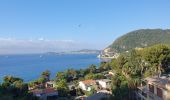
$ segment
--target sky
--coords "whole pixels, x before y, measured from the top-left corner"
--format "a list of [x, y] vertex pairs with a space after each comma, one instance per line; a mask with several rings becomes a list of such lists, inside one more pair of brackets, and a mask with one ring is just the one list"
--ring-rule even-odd
[[0, 54], [30, 53], [55, 52], [68, 51], [84, 49], [103, 49], [109, 45], [117, 38], [128, 32], [139, 29], [144, 29], [148, 28], [150, 29], [159, 28], [166, 29], [170, 28], [170, 12], [170, 0], [0, 0]]

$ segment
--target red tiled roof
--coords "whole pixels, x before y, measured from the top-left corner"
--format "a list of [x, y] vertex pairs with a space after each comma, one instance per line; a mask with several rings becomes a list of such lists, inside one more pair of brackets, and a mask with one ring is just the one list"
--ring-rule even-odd
[[40, 89], [32, 90], [31, 92], [35, 94], [40, 94], [44, 93], [45, 94], [52, 93], [56, 92], [56, 90], [52, 88], [48, 88], [44, 89]]
[[48, 94], [49, 93], [57, 92], [56, 91], [56, 90], [52, 88], [46, 88], [48, 89], [44, 89], [43, 92]]
[[87, 85], [90, 84], [96, 84], [96, 81], [94, 80], [86, 80], [82, 81], [82, 82]]

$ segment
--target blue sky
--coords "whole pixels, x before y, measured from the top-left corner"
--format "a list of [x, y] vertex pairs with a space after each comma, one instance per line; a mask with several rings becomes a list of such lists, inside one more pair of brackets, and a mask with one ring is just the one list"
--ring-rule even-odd
[[170, 0], [1, 0], [0, 3], [0, 54], [7, 53], [30, 53], [39, 52], [54, 51], [58, 52], [66, 50], [91, 49], [102, 49], [106, 47], [114, 41], [118, 37], [128, 32], [139, 29], [150, 28], [161, 28], [165, 29], [170, 28], [170, 12]]

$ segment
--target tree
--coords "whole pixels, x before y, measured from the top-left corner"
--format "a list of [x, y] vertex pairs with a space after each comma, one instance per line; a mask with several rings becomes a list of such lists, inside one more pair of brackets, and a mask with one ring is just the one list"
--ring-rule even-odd
[[93, 75], [93, 79], [96, 79], [94, 80], [99, 79], [104, 79], [105, 77], [103, 74], [99, 73], [100, 74], [95, 74]]
[[47, 79], [43, 77], [39, 77], [41, 78], [38, 78], [37, 82], [40, 84], [44, 84], [47, 80]]
[[10, 76], [5, 76], [2, 85], [0, 85], [0, 96], [2, 100], [37, 100], [37, 98], [32, 95], [32, 94], [28, 92], [28, 84], [24, 83], [22, 79], [16, 77]]
[[90, 73], [86, 75], [85, 78], [86, 79], [93, 79], [93, 75], [95, 74]]
[[47, 81], [51, 80], [50, 79], [50, 74], [51, 74], [49, 70], [45, 70], [47, 71], [42, 72], [41, 77], [45, 79]]
[[96, 93], [95, 87], [94, 89], [92, 86], [90, 91], [86, 91], [85, 94], [87, 96], [91, 96], [95, 93]]
[[64, 73], [62, 72], [57, 72], [56, 76], [57, 80], [65, 79]]
[[90, 65], [89, 69], [90, 73], [95, 73], [96, 71], [96, 66], [92, 64], [93, 65]]
[[147, 63], [149, 63], [151, 69], [152, 67], [153, 73], [154, 74], [158, 74], [160, 76], [162, 72], [169, 72], [170, 68], [169, 69], [170, 63], [169, 64], [170, 60], [170, 47], [169, 47], [166, 45], [165, 45], [159, 44], [161, 45], [157, 45], [147, 48], [145, 51], [144, 58], [146, 62], [147, 60]]
[[19, 78], [10, 76], [5, 76], [3, 80], [5, 83], [9, 83], [12, 84], [16, 81], [22, 81], [23, 83], [23, 80]]
[[66, 81], [67, 80], [62, 79], [56, 82], [56, 86], [55, 89], [56, 87], [59, 92], [59, 96], [65, 97], [63, 96], [68, 96], [68, 87]]

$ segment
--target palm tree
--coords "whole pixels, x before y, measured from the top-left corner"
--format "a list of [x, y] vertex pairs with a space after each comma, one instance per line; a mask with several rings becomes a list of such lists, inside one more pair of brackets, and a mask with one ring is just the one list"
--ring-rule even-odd
[[51, 80], [50, 79], [50, 74], [51, 74], [49, 70], [44, 71], [41, 75], [43, 79], [44, 77], [46, 80], [47, 81]]

